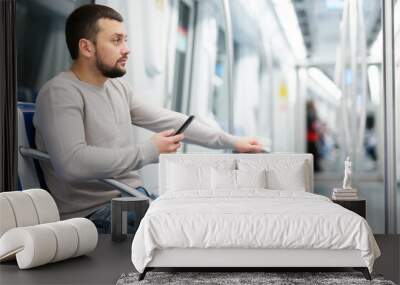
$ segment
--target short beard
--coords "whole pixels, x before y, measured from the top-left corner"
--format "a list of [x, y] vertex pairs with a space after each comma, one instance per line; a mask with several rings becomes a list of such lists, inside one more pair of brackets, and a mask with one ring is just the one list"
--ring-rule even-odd
[[116, 78], [121, 77], [126, 74], [126, 70], [121, 69], [117, 67], [118, 62], [112, 67], [107, 66], [100, 60], [99, 56], [96, 55], [96, 66], [103, 76], [109, 78]]

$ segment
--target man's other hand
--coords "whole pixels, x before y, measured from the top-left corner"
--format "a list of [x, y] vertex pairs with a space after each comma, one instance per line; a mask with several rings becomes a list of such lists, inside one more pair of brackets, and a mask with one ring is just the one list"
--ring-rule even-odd
[[152, 141], [156, 146], [160, 154], [161, 153], [173, 153], [177, 151], [177, 150], [181, 145], [180, 141], [184, 138], [184, 135], [182, 134], [177, 135], [173, 136], [173, 135], [175, 131], [174, 129], [170, 129], [159, 133], [154, 134], [151, 139]]
[[262, 152], [262, 147], [256, 139], [252, 138], [239, 138], [241, 139], [237, 139], [234, 145], [234, 151], [242, 153], [258, 153]]

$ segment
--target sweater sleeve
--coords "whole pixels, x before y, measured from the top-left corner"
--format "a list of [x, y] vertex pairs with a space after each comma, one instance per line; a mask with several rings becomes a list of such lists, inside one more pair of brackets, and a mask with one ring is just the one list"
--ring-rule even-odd
[[[188, 117], [183, 114], [163, 108], [151, 106], [148, 104], [141, 102], [130, 92], [130, 110], [132, 121], [132, 123], [138, 126], [146, 128], [155, 132], [160, 132], [172, 128], [176, 130], [183, 124]], [[208, 148], [221, 149], [226, 148], [233, 149], [237, 137], [229, 134], [221, 130], [214, 128], [195, 118], [190, 125], [184, 132], [184, 142], [197, 144]]]
[[84, 114], [84, 105], [83, 100], [77, 90], [71, 90], [64, 86], [56, 86], [52, 85], [46, 87], [41, 91], [36, 104], [35, 122], [37, 130], [41, 135], [55, 171], [62, 178], [70, 182], [85, 180], [116, 177], [129, 171], [140, 168], [149, 163], [156, 162], [158, 158], [158, 151], [155, 145], [151, 142], [138, 146], [133, 146], [121, 148], [107, 148], [88, 145], [85, 139]]

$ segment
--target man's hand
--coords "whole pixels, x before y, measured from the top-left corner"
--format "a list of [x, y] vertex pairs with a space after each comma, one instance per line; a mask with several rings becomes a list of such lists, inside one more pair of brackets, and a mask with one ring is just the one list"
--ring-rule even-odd
[[234, 145], [234, 150], [241, 153], [258, 153], [262, 152], [262, 146], [258, 143], [256, 139], [252, 138], [239, 138], [241, 139], [237, 139]]
[[156, 146], [160, 154], [161, 153], [172, 153], [176, 152], [179, 147], [181, 146], [180, 141], [184, 138], [183, 134], [172, 136], [173, 135], [175, 131], [174, 129], [170, 129], [159, 133], [154, 134], [151, 139], [152, 141]]

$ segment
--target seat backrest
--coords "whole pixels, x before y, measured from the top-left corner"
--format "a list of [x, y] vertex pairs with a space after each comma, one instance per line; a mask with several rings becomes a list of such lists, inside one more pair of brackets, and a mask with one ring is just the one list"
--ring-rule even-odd
[[[43, 175], [42, 170], [38, 162], [31, 158], [24, 157], [18, 151], [18, 190], [28, 189], [33, 188], [38, 188], [47, 189]], [[35, 103], [18, 102], [17, 106], [18, 122], [18, 147], [22, 146], [31, 148], [36, 149], [35, 140], [35, 129], [33, 123], [33, 118], [35, 111]]]

